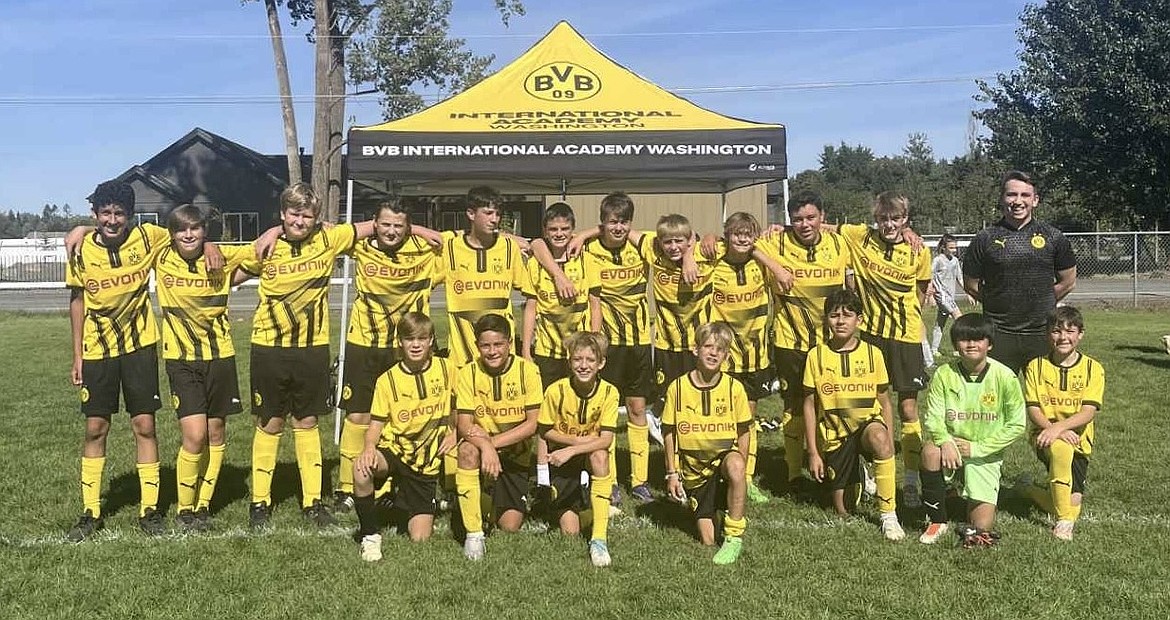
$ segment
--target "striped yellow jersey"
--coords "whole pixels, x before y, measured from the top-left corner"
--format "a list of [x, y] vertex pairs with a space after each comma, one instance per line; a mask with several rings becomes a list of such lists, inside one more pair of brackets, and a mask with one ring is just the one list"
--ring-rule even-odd
[[691, 286], [682, 280], [682, 267], [665, 257], [655, 249], [655, 233], [644, 233], [641, 246], [644, 260], [650, 265], [655, 310], [654, 347], [663, 350], [685, 352], [693, 350], [695, 331], [703, 319], [712, 289], [711, 277], [715, 263], [702, 256], [697, 245], [692, 250], [699, 272], [698, 281]]
[[448, 341], [451, 359], [458, 367], [478, 358], [474, 329], [475, 322], [484, 315], [493, 313], [504, 316], [515, 334], [515, 324], [511, 304], [511, 291], [525, 288], [528, 276], [519, 248], [514, 241], [506, 236], [499, 235], [489, 248], [473, 248], [461, 232], [445, 231], [442, 235], [441, 261], [445, 286], [449, 328]]
[[[550, 429], [575, 437], [598, 437], [602, 431], [616, 432], [618, 421], [619, 391], [613, 385], [600, 379], [588, 394], [580, 394], [573, 388], [571, 378], [565, 378], [554, 383], [546, 390], [538, 419], [538, 433], [542, 434]], [[563, 446], [550, 441], [549, 450], [555, 450]], [[615, 448], [611, 443], [611, 451]]]
[[678, 457], [680, 481], [685, 489], [695, 489], [716, 475], [725, 454], [738, 449], [737, 441], [742, 431], [746, 433], [752, 418], [746, 393], [740, 382], [724, 372], [712, 387], [696, 387], [689, 372], [671, 383], [667, 389], [662, 419], [664, 433], [673, 433]]
[[[503, 433], [525, 422], [529, 410], [539, 411], [543, 397], [542, 382], [536, 365], [518, 356], [513, 355], [504, 370], [497, 374], [492, 374], [485, 369], [480, 361], [471, 362], [459, 369], [455, 389], [454, 406], [459, 415], [473, 416], [474, 423], [491, 435]], [[498, 451], [502, 460], [507, 460], [516, 465], [526, 467], [533, 464], [533, 448], [536, 439], [532, 437]]]
[[844, 288], [846, 271], [852, 256], [848, 243], [837, 233], [821, 230], [819, 240], [813, 245], [805, 247], [791, 231], [763, 236], [756, 244], [757, 249], [793, 273], [795, 284], [787, 293], [773, 292], [773, 345], [779, 348], [801, 351], [808, 351], [824, 340], [823, 316], [825, 299], [834, 291]]
[[339, 255], [351, 251], [356, 241], [356, 228], [350, 224], [340, 224], [328, 229], [319, 229], [300, 241], [290, 241], [280, 237], [268, 256], [261, 261], [253, 258], [242, 265], [243, 270], [260, 277], [258, 306], [253, 319], [252, 344], [275, 347], [309, 347], [329, 344], [329, 321], [328, 292], [336, 259]]
[[589, 327], [589, 295], [598, 296], [600, 287], [593, 262], [581, 255], [560, 263], [566, 277], [574, 284], [577, 294], [574, 299], [566, 301], [559, 298], [553, 277], [535, 260], [528, 261], [528, 282], [523, 292], [525, 296], [537, 300], [533, 350], [534, 355], [567, 360], [568, 354], [564, 346], [564, 340], [569, 334]]
[[823, 342], [809, 353], [804, 370], [803, 385], [805, 392], [816, 394], [818, 440], [822, 451], [833, 451], [865, 422], [882, 420], [880, 404], [877, 399], [879, 390], [890, 383], [881, 350], [860, 340], [858, 346], [850, 351], [835, 351]]
[[[1083, 405], [1094, 405], [1099, 411], [1102, 407], [1105, 384], [1105, 373], [1101, 363], [1090, 357], [1080, 353], [1078, 360], [1072, 366], [1066, 367], [1054, 364], [1047, 356], [1034, 359], [1025, 368], [1025, 386], [1024, 393], [1026, 406], [1038, 408], [1049, 421], [1055, 422], [1067, 419], [1078, 413]], [[1082, 438], [1076, 450], [1087, 456], [1091, 454], [1095, 435], [1094, 420], [1084, 426], [1073, 430]], [[1032, 425], [1031, 432], [1033, 438], [1041, 430]]]
[[100, 234], [95, 232], [85, 238], [75, 256], [71, 257], [66, 275], [66, 287], [82, 292], [85, 307], [82, 340], [82, 357], [86, 360], [106, 359], [128, 354], [158, 342], [158, 332], [149, 295], [149, 274], [158, 256], [170, 243], [170, 234], [166, 229], [147, 223], [128, 228], [126, 239], [116, 247], [108, 247], [99, 242]]
[[356, 264], [355, 287], [357, 291], [348, 328], [347, 341], [356, 345], [373, 348], [388, 348], [396, 345], [395, 330], [398, 320], [403, 314], [413, 311], [430, 315], [430, 297], [432, 289], [442, 278], [438, 249], [433, 247], [424, 239], [411, 234], [397, 248], [381, 249], [375, 237], [360, 241], [356, 245], [353, 253]]
[[599, 296], [602, 316], [602, 327], [611, 345], [629, 346], [650, 344], [649, 318], [647, 296], [647, 264], [640, 249], [651, 241], [643, 235], [637, 244], [627, 240], [620, 246], [612, 249], [604, 246], [600, 239], [592, 239], [584, 245], [583, 254], [594, 263], [600, 284]]
[[235, 352], [232, 340], [227, 305], [233, 273], [241, 264], [253, 257], [255, 249], [250, 245], [219, 245], [225, 260], [225, 266], [221, 273], [207, 273], [203, 257], [190, 260], [184, 258], [172, 247], [165, 248], [157, 259], [155, 265], [157, 292], [162, 318], [163, 358], [190, 361], [205, 361], [233, 357]]
[[447, 359], [434, 357], [426, 368], [414, 373], [402, 363], [398, 363], [379, 377], [376, 382], [371, 407], [371, 418], [384, 423], [378, 447], [388, 450], [414, 471], [425, 476], [437, 475], [442, 461], [438, 448], [449, 427], [452, 385], [454, 381], [454, 369]]
[[724, 370], [736, 373], [754, 372], [768, 368], [770, 364], [768, 346], [769, 292], [773, 283], [771, 273], [754, 260], [749, 259], [743, 262], [733, 262], [724, 257], [715, 263], [711, 279], [712, 292], [707, 314], [708, 322], [724, 321], [731, 327], [734, 337]]
[[862, 330], [880, 338], [915, 344], [920, 343], [922, 338], [922, 323], [918, 284], [931, 281], [931, 251], [925, 247], [916, 253], [907, 242], [886, 243], [875, 230], [863, 224], [846, 224], [838, 229], [848, 242], [853, 253], [852, 265], [859, 294], [863, 302]]

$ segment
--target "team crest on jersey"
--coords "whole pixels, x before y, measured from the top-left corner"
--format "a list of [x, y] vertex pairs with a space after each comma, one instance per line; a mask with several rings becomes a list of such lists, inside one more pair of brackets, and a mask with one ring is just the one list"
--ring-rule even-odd
[[862, 360], [854, 360], [853, 365], [852, 373], [854, 376], [863, 377], [867, 374], [868, 370], [868, 366], [864, 359]]
[[171, 400], [172, 408], [178, 410], [180, 405], [180, 397], [176, 394], [172, 394]]
[[508, 383], [505, 389], [505, 394], [507, 399], [511, 400], [517, 398], [519, 394], [519, 390], [518, 386], [514, 383]]
[[1044, 248], [1046, 244], [1046, 240], [1042, 235], [1036, 234], [1031, 239], [1031, 243], [1032, 247], [1038, 250]]
[[258, 407], [262, 406], [263, 401], [261, 394], [257, 391], [253, 391], [253, 402], [254, 406]]
[[428, 388], [429, 396], [433, 398], [438, 396], [442, 393], [443, 389], [443, 380], [436, 378], [431, 381]]
[[499, 258], [495, 258], [492, 262], [491, 269], [494, 274], [499, 274], [503, 273], [504, 269], [503, 261]]
[[143, 254], [139, 253], [137, 249], [133, 249], [127, 253], [127, 258], [130, 264], [137, 264], [143, 260]]
[[997, 402], [997, 397], [995, 393], [989, 392], [985, 392], [981, 397], [980, 402], [983, 407], [990, 408], [995, 407]]
[[342, 400], [349, 400], [352, 396], [352, 389], [350, 384], [345, 384], [343, 387], [342, 396]]
[[1086, 386], [1084, 381], [1080, 379], [1074, 379], [1071, 383], [1072, 391], [1080, 391], [1084, 390]]
[[82, 387], [79, 393], [80, 403], [87, 403], [90, 398], [90, 394], [87, 387]]
[[655, 375], [656, 381], [656, 385], [662, 385], [665, 381], [665, 373], [661, 370], [657, 370]]

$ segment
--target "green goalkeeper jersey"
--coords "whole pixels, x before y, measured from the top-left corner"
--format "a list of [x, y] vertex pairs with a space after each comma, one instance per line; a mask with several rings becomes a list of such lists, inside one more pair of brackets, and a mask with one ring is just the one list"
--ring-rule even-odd
[[998, 457], [1003, 450], [1024, 434], [1026, 417], [1025, 403], [1019, 381], [1013, 372], [1005, 365], [989, 358], [983, 371], [976, 376], [970, 376], [957, 360], [939, 368], [930, 382], [926, 402], [926, 411], [922, 421], [926, 437], [937, 446], [956, 438], [960, 438], [971, 442], [971, 458]]

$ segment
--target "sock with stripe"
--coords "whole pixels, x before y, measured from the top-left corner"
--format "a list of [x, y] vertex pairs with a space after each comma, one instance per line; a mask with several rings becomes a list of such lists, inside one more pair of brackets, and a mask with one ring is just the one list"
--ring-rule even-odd
[[136, 467], [138, 475], [140, 488], [140, 505], [139, 516], [143, 517], [148, 509], [157, 509], [160, 488], [160, 464], [157, 460], [150, 463], [138, 463]]
[[365, 435], [370, 424], [358, 424], [347, 419], [344, 423], [339, 446], [340, 459], [338, 475], [338, 491], [353, 494], [354, 475], [353, 466], [354, 461], [364, 448]]
[[631, 468], [631, 486], [635, 487], [646, 483], [648, 478], [650, 444], [649, 443], [649, 430], [647, 425], [636, 425], [631, 422], [627, 424], [627, 429]]
[[302, 507], [306, 508], [321, 499], [322, 487], [322, 454], [319, 427], [315, 425], [309, 428], [293, 428], [294, 445], [302, 490]]
[[106, 458], [102, 457], [81, 457], [81, 478], [83, 509], [96, 518], [101, 516], [101, 504], [100, 500], [104, 469]]
[[223, 463], [226, 447], [226, 443], [216, 445], [210, 445], [206, 453], [206, 458], [202, 461], [203, 465], [200, 477], [198, 496], [196, 504], [196, 510], [203, 509], [209, 509], [210, 504]]
[[177, 508], [178, 512], [194, 511], [199, 483], [199, 467], [202, 455], [198, 453], [190, 453], [180, 446], [176, 460]]
[[277, 459], [277, 454], [281, 436], [277, 434], [270, 434], [257, 427], [254, 435], [252, 450], [252, 502], [271, 506], [271, 487]]
[[483, 533], [483, 521], [481, 501], [480, 473], [478, 469], [466, 469], [458, 468], [455, 473], [455, 481], [459, 507], [464, 528], [468, 534]]

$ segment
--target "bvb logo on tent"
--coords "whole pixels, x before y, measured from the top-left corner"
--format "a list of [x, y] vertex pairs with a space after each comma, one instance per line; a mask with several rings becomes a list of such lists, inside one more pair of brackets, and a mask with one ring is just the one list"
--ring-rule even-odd
[[597, 94], [601, 88], [601, 82], [597, 74], [582, 66], [569, 62], [555, 62], [544, 65], [530, 73], [525, 79], [525, 90], [534, 97], [548, 101], [578, 101], [588, 99]]

